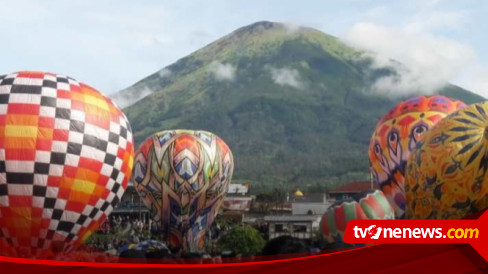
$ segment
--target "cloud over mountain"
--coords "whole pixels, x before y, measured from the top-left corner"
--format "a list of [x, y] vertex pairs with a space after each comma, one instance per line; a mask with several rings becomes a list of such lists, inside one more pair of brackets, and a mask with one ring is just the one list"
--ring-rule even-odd
[[234, 80], [236, 71], [236, 67], [229, 63], [222, 63], [218, 61], [214, 61], [209, 65], [209, 69], [211, 73], [212, 73], [216, 80], [221, 81], [230, 81]]

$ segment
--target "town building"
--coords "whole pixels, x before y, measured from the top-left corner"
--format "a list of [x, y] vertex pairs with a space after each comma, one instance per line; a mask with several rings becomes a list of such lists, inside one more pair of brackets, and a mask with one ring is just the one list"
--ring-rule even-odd
[[252, 197], [248, 195], [249, 191], [249, 184], [229, 184], [226, 196], [222, 202], [221, 211], [222, 213], [218, 219], [230, 221], [237, 223], [243, 223], [246, 215], [251, 209], [253, 201]]
[[280, 236], [287, 235], [301, 239], [305, 240], [309, 240], [313, 239], [314, 232], [318, 230], [320, 221], [321, 219], [321, 215], [269, 215], [264, 217], [264, 221], [268, 223], [268, 228], [269, 240], [276, 238]]
[[322, 215], [330, 205], [325, 193], [304, 193], [298, 188], [293, 194], [291, 198], [288, 195], [287, 199], [291, 205], [291, 214], [267, 215], [264, 217], [264, 221], [268, 223], [268, 230], [269, 240], [273, 239], [280, 236], [287, 235], [308, 241], [312, 240], [315, 232], [319, 229], [319, 225]]
[[332, 204], [328, 200], [325, 193], [310, 193], [310, 194], [299, 196], [295, 196], [291, 202], [292, 210], [292, 215], [322, 215], [328, 208]]
[[374, 189], [378, 189], [377, 185], [370, 181], [353, 181], [345, 184], [337, 188], [328, 191], [328, 193], [330, 200], [340, 201], [346, 199], [351, 198], [356, 195], [363, 192]]
[[248, 196], [249, 188], [249, 184], [229, 184], [226, 197], [224, 199], [222, 205], [222, 209], [225, 211], [249, 212], [251, 208], [252, 202], [252, 197]]

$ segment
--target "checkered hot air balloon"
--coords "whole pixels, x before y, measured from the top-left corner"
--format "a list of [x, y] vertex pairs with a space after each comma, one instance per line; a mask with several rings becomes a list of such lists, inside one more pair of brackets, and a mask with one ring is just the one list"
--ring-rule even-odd
[[378, 184], [380, 188], [384, 193], [395, 210], [396, 218], [404, 218], [406, 201], [405, 197], [404, 184], [405, 167], [407, 162], [408, 157], [416, 144], [431, 127], [450, 113], [459, 109], [466, 105], [462, 102], [438, 95], [428, 97], [420, 96], [409, 99], [400, 103], [394, 107], [380, 119], [372, 136], [369, 148], [370, 169], [374, 182]]
[[460, 219], [488, 207], [488, 102], [471, 105], [453, 113], [441, 121], [430, 130], [409, 157], [406, 172], [406, 183], [405, 187], [407, 200], [406, 217], [410, 219]]
[[361, 194], [353, 199], [339, 202], [329, 207], [322, 217], [321, 224], [323, 237], [330, 243], [342, 243], [347, 223], [352, 220], [364, 220], [369, 219], [373, 220], [388, 219], [395, 219], [394, 211], [384, 195], [380, 190], [374, 190], [372, 191], [368, 191]]
[[14, 248], [31, 248], [35, 254], [49, 249], [54, 243], [63, 245], [65, 251], [69, 251], [88, 238], [95, 229], [106, 219], [123, 194], [131, 174], [133, 161], [133, 139], [129, 123], [124, 114], [107, 98], [93, 88], [70, 77], [58, 74], [38, 72], [19, 72], [0, 76], [0, 242]]
[[193, 252], [199, 252], [203, 250], [205, 242], [205, 233], [212, 223], [225, 196], [233, 171], [233, 156], [228, 146], [218, 137], [210, 132], [187, 130], [167, 130], [153, 135], [143, 142], [136, 154], [133, 175], [133, 180], [141, 198], [150, 210], [153, 219], [159, 226], [161, 233], [161, 240], [165, 241], [170, 246]]

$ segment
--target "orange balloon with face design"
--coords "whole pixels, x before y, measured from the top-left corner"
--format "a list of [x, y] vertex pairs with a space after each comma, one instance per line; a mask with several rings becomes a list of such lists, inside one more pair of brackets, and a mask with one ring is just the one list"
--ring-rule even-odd
[[422, 96], [414, 97], [400, 103], [394, 107], [381, 118], [378, 123], [372, 136], [369, 148], [370, 170], [374, 182], [377, 183], [395, 210], [395, 217], [399, 219], [404, 217], [406, 202], [404, 186], [405, 167], [409, 156], [411, 152], [419, 141], [430, 128], [449, 114], [466, 106], [463, 102], [439, 95], [432, 96]]

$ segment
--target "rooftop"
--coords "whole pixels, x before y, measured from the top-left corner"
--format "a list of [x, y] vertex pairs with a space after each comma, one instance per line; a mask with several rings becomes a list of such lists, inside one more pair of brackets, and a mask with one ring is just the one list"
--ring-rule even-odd
[[316, 221], [321, 218], [321, 215], [268, 215], [264, 217], [265, 222], [266, 221], [277, 222], [290, 222], [297, 221], [295, 222], [306, 221]]
[[227, 192], [227, 194], [239, 194], [244, 195], [248, 193], [249, 189], [249, 185], [247, 184], [229, 184]]
[[329, 194], [354, 193], [358, 193], [373, 189], [378, 189], [377, 185], [369, 181], [353, 181], [348, 183], [347, 183], [340, 187], [328, 191]]
[[293, 203], [326, 203], [326, 194], [324, 193], [306, 193], [302, 195], [304, 196], [298, 197], [293, 197], [292, 200]]

